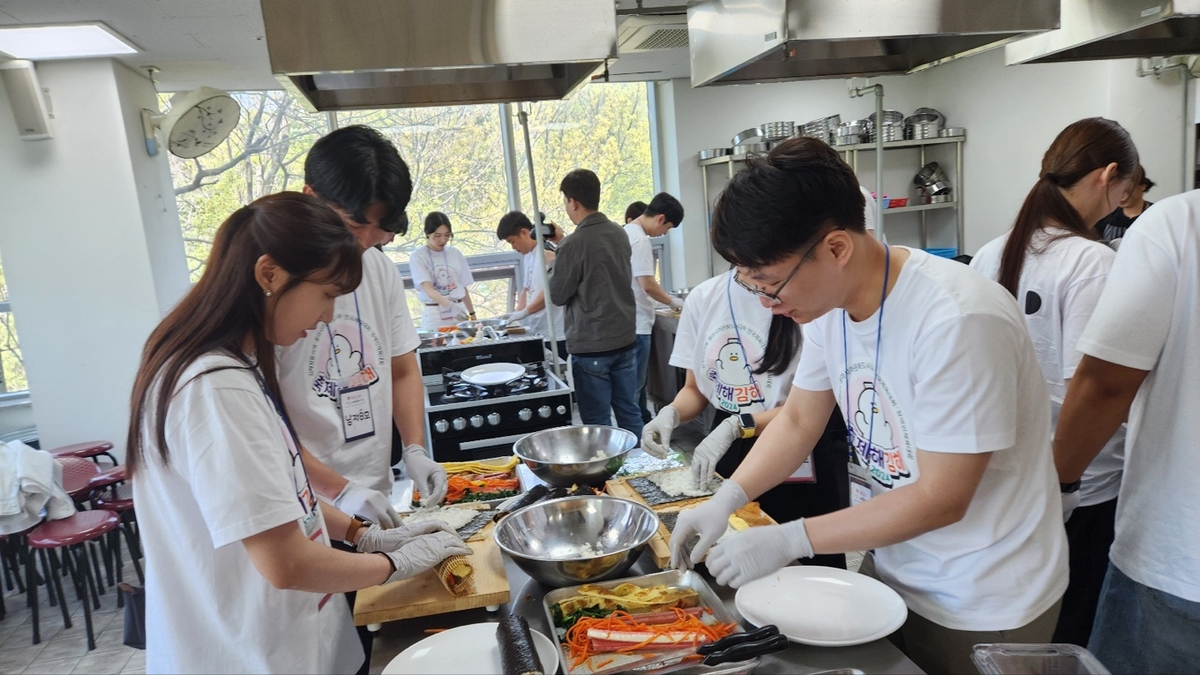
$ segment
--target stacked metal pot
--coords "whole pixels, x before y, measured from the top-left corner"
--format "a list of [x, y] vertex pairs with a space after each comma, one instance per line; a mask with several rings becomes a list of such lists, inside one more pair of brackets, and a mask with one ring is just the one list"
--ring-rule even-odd
[[930, 162], [920, 169], [913, 179], [913, 183], [917, 188], [920, 195], [920, 199], [923, 204], [952, 202], [953, 198], [953, 189], [941, 168], [937, 162]]

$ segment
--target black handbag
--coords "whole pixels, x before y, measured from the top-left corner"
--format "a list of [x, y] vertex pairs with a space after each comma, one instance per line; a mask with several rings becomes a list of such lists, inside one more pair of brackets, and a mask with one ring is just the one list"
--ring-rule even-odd
[[118, 590], [124, 597], [124, 630], [123, 643], [127, 646], [143, 650], [145, 649], [145, 588], [138, 586], [134, 586], [123, 582], [118, 585]]

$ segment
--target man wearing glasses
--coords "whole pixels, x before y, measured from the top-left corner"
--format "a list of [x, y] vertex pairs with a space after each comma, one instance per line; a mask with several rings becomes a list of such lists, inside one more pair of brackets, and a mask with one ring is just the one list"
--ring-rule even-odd
[[[774, 311], [803, 325], [803, 346], [792, 389], [781, 411], [731, 477], [710, 501], [680, 516], [672, 541], [672, 563], [686, 568], [704, 558], [719, 583], [738, 587], [797, 559], [839, 552], [873, 550], [861, 568], [898, 591], [910, 609], [907, 622], [892, 639], [925, 672], [970, 672], [972, 645], [985, 642], [1049, 642], [1067, 582], [1066, 544], [1050, 442], [1049, 397], [1018, 305], [1004, 289], [965, 266], [912, 249], [885, 246], [865, 231], [863, 198], [852, 169], [824, 142], [806, 138], [787, 141], [734, 177], [717, 204], [713, 219], [713, 246], [737, 267], [738, 282]], [[809, 456], [836, 403], [845, 414], [851, 452], [851, 507], [824, 515], [736, 533], [718, 545], [728, 514], [786, 478]]]

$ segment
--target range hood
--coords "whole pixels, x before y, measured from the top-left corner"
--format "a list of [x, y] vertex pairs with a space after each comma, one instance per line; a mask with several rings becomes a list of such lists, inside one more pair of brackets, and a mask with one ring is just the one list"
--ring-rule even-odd
[[298, 0], [260, 0], [272, 70], [283, 84], [314, 111], [325, 111], [563, 99], [584, 83], [611, 58], [617, 58], [615, 5], [609, 0]]
[[995, 47], [1022, 36], [1059, 27], [1060, 0], [701, 0], [687, 7], [693, 86], [910, 73]]
[[1017, 64], [1182, 55], [1200, 53], [1200, 0], [1062, 0], [1062, 20], [1060, 29], [1014, 42], [1006, 46], [1006, 64]]

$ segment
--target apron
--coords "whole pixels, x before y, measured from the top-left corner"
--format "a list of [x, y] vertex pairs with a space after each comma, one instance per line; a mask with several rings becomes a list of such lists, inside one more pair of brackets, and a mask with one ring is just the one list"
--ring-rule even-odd
[[435, 331], [439, 328], [453, 326], [457, 325], [458, 321], [453, 315], [451, 309], [444, 308], [439, 305], [430, 306], [426, 305], [423, 309], [421, 320], [420, 329], [424, 331]]

